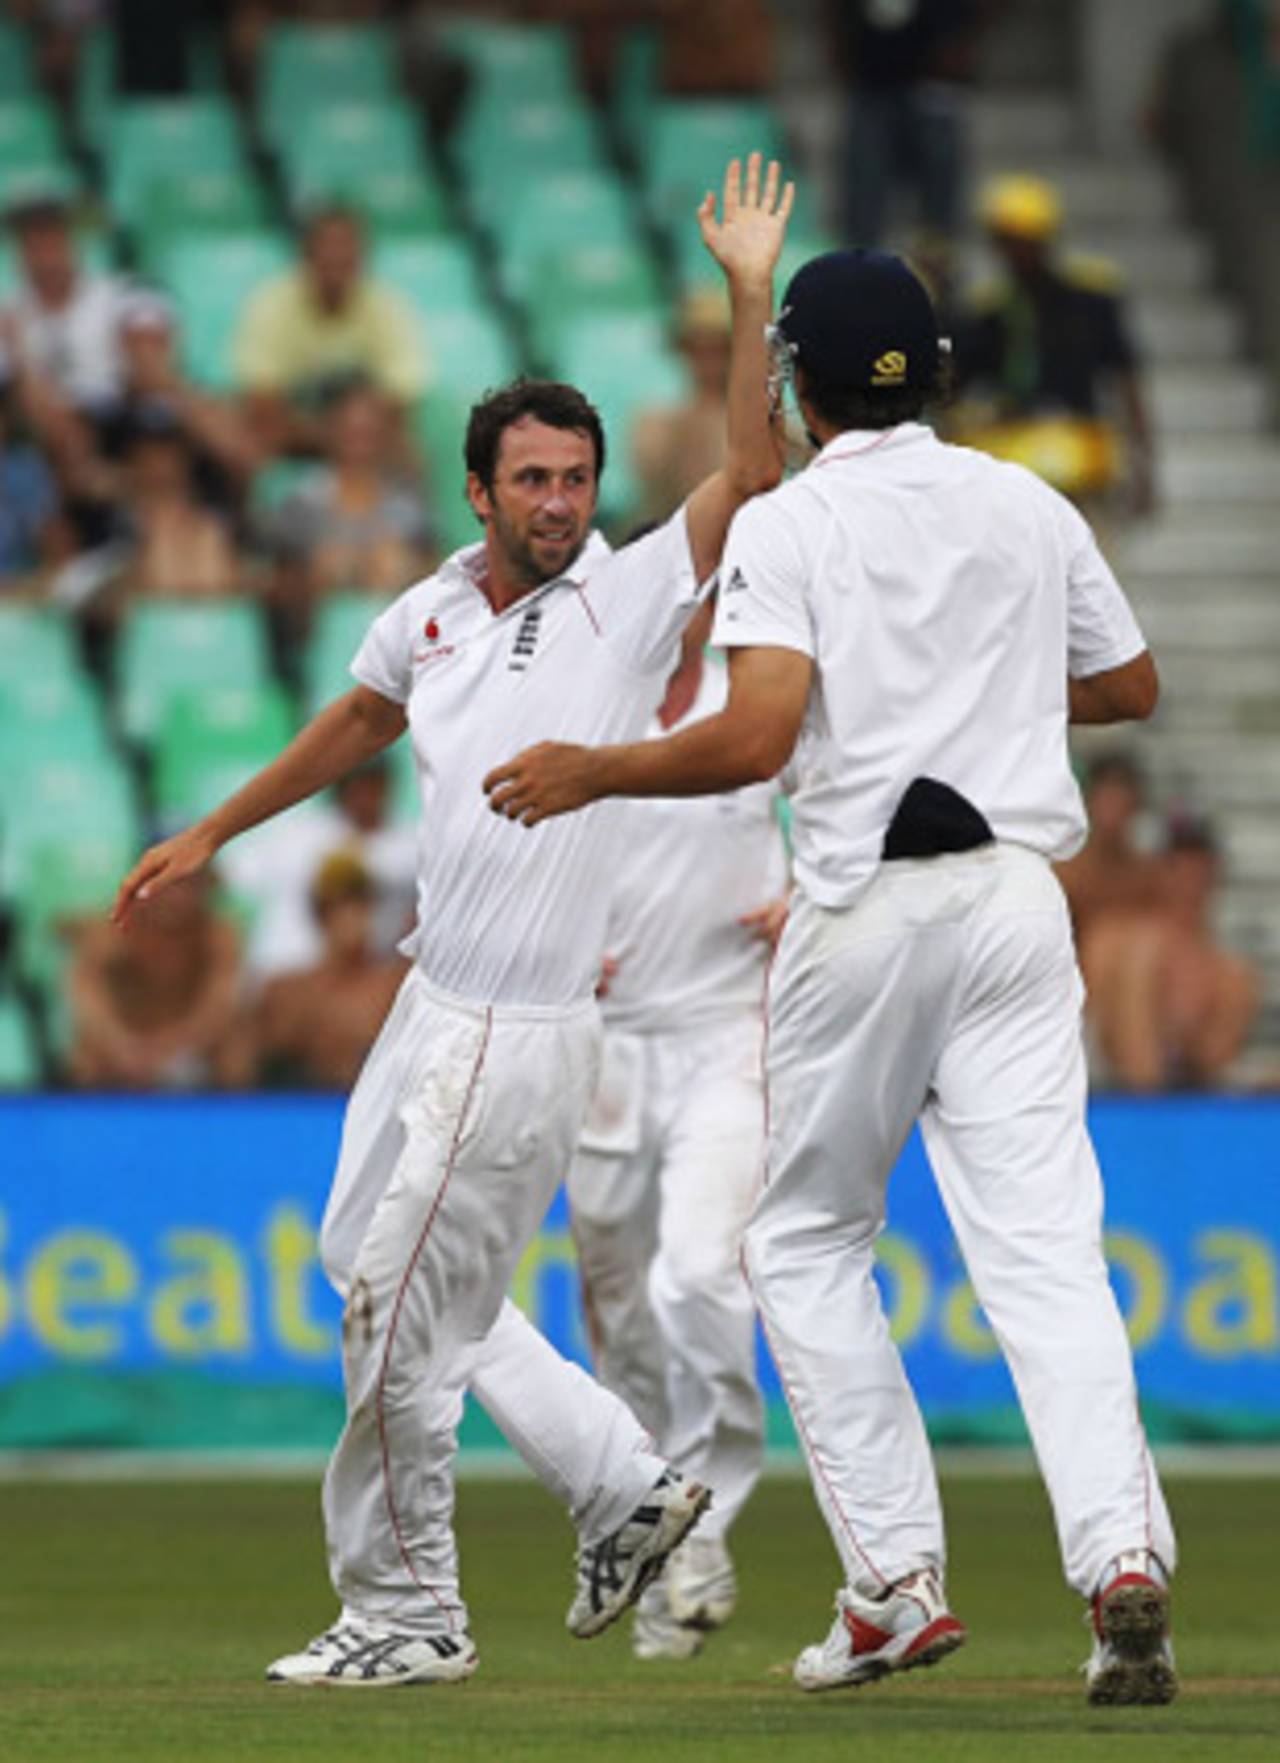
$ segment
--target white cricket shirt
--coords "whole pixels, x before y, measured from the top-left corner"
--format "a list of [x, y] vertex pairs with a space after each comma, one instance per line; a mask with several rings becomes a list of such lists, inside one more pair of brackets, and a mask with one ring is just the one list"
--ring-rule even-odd
[[616, 552], [595, 532], [569, 571], [495, 616], [478, 583], [485, 559], [481, 544], [455, 553], [437, 573], [407, 590], [371, 627], [351, 666], [356, 680], [406, 708], [422, 803], [417, 927], [406, 948], [434, 985], [473, 1001], [562, 1007], [592, 994], [598, 978], [612, 890], [630, 853], [617, 842], [622, 803], [609, 800], [529, 829], [492, 813], [481, 787], [487, 772], [543, 739], [595, 745], [635, 740], [643, 734], [678, 657], [680, 635], [699, 599], [683, 508], [666, 525]]
[[774, 646], [797, 650], [815, 660], [815, 676], [793, 762], [793, 864], [798, 884], [819, 906], [847, 907], [867, 883], [878, 864], [886, 829], [903, 794], [916, 776], [933, 778], [959, 791], [985, 816], [997, 838], [1028, 846], [1057, 861], [1082, 844], [1087, 822], [1067, 754], [1067, 676], [1083, 677], [1125, 664], [1146, 647], [1132, 612], [1082, 517], [1065, 499], [1021, 467], [939, 441], [930, 429], [914, 422], [881, 432], [848, 432], [834, 439], [799, 476], [738, 511], [722, 565], [715, 641], [725, 646]]
[[[619, 966], [600, 1008], [608, 1027], [642, 1033], [690, 1027], [712, 1019], [761, 1012], [769, 947], [738, 922], [742, 916], [767, 904], [785, 889], [787, 874], [785, 849], [776, 814], [778, 787], [770, 783], [705, 797], [636, 799], [625, 804], [624, 834], [627, 857], [614, 895], [606, 947]], [[695, 700], [678, 728], [721, 711], [728, 697], [724, 660], [708, 656]], [[655, 719], [648, 730], [653, 739], [668, 734]]]

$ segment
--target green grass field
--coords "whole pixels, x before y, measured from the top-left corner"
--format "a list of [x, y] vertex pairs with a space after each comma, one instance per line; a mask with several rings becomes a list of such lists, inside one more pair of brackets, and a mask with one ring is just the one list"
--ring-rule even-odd
[[940, 1667], [854, 1693], [804, 1696], [789, 1684], [789, 1661], [799, 1646], [825, 1632], [837, 1569], [804, 1482], [767, 1482], [738, 1529], [743, 1604], [735, 1623], [690, 1664], [640, 1665], [623, 1627], [590, 1644], [571, 1641], [561, 1625], [571, 1588], [571, 1529], [542, 1491], [524, 1482], [463, 1482], [458, 1506], [464, 1570], [483, 1665], [466, 1685], [368, 1694], [269, 1688], [260, 1679], [265, 1662], [311, 1636], [333, 1612], [322, 1561], [316, 1488], [299, 1483], [15, 1484], [0, 1486], [0, 1757], [7, 1763], [142, 1763], [387, 1762], [436, 1758], [518, 1763], [525, 1759], [732, 1763], [840, 1757], [886, 1763], [1195, 1759], [1200, 1763], [1280, 1756], [1280, 1487], [1275, 1482], [1190, 1480], [1170, 1486], [1185, 1551], [1176, 1613], [1183, 1695], [1171, 1709], [1088, 1710], [1076, 1674], [1087, 1647], [1078, 1605], [1060, 1583], [1045, 1498], [1033, 1481], [957, 1479], [945, 1487], [952, 1540], [951, 1601], [970, 1626], [969, 1646]]

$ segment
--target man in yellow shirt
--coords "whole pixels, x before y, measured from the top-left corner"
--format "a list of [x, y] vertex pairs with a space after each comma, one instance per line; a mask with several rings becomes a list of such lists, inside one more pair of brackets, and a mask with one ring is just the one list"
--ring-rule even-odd
[[357, 376], [370, 381], [400, 407], [421, 396], [426, 382], [424, 351], [415, 314], [404, 300], [365, 273], [363, 233], [358, 218], [344, 207], [327, 206], [311, 215], [302, 232], [300, 266], [265, 283], [253, 294], [245, 310], [235, 348], [236, 376], [248, 399], [251, 417], [265, 445], [273, 452], [314, 452], [320, 443], [316, 401], [339, 380]]

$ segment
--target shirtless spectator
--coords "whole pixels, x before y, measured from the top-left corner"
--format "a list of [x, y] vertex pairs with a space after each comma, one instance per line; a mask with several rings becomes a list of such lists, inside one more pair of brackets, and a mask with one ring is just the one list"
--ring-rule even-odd
[[364, 231], [356, 214], [338, 205], [317, 210], [303, 226], [299, 267], [267, 282], [249, 298], [236, 343], [236, 371], [258, 439], [269, 453], [321, 454], [325, 449], [325, 420], [318, 405], [337, 385], [356, 377], [370, 380], [398, 411], [422, 395], [426, 378], [417, 326], [411, 309], [397, 293], [366, 274]]
[[429, 572], [433, 560], [430, 525], [420, 492], [391, 468], [392, 414], [386, 399], [370, 384], [356, 384], [339, 395], [328, 408], [328, 463], [318, 466], [276, 510], [271, 533], [278, 553], [275, 604], [287, 640], [304, 641], [315, 605], [329, 593], [355, 590], [388, 596]]
[[69, 986], [73, 1025], [69, 1072], [76, 1087], [102, 1089], [186, 1089], [239, 1086], [248, 1078], [234, 1029], [240, 986], [240, 947], [237, 932], [214, 912], [210, 879], [203, 875], [179, 883], [156, 900], [142, 904], [124, 938], [105, 921], [84, 931], [72, 963]]
[[641, 495], [635, 518], [644, 521], [664, 521], [702, 479], [722, 466], [725, 446], [725, 404], [729, 359], [730, 316], [727, 301], [718, 288], [700, 288], [685, 297], [677, 317], [675, 344], [685, 364], [689, 385], [688, 395], [678, 404], [651, 407], [639, 413], [631, 435], [632, 458]]
[[1114, 751], [1099, 755], [1089, 766], [1085, 790], [1090, 832], [1087, 843], [1078, 855], [1057, 867], [1071, 912], [1078, 951], [1083, 952], [1095, 921], [1108, 916], [1151, 912], [1160, 901], [1160, 869], [1158, 860], [1135, 847], [1133, 826], [1145, 805], [1145, 786], [1137, 764], [1122, 752]]
[[1105, 1070], [1099, 1074], [1121, 1088], [1138, 1091], [1209, 1087], [1218, 1082], [1242, 1049], [1259, 1005], [1258, 979], [1248, 964], [1219, 946], [1212, 925], [1212, 904], [1221, 872], [1217, 844], [1207, 825], [1175, 820], [1159, 865], [1160, 893], [1158, 907], [1139, 916], [1121, 913], [1098, 918], [1082, 948], [1082, 963], [1089, 994], [1089, 1023]]
[[311, 905], [324, 944], [316, 965], [277, 976], [264, 990], [257, 1019], [256, 1050], [260, 1072], [270, 1080], [308, 1087], [347, 1089], [354, 1081], [405, 974], [405, 960], [378, 954], [373, 935], [375, 892], [372, 876], [353, 855], [338, 852], [324, 861], [311, 887]]
[[207, 600], [235, 592], [240, 584], [240, 563], [231, 529], [223, 517], [200, 501], [195, 489], [192, 453], [183, 432], [162, 418], [138, 428], [125, 455], [123, 516], [128, 557], [121, 578], [118, 597], [171, 596]]

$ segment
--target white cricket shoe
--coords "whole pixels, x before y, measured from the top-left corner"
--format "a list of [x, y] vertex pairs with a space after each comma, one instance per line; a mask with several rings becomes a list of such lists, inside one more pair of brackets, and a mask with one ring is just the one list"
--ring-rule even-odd
[[711, 1491], [671, 1469], [666, 1469], [642, 1504], [636, 1508], [623, 1525], [594, 1544], [579, 1543], [577, 1558], [577, 1592], [566, 1618], [567, 1628], [578, 1638], [592, 1638], [613, 1623], [659, 1573], [670, 1554], [686, 1536], [711, 1504]]
[[664, 1577], [671, 1614], [676, 1621], [692, 1629], [711, 1630], [723, 1627], [734, 1613], [738, 1586], [733, 1564], [724, 1540], [693, 1535], [671, 1555]]
[[301, 1652], [280, 1658], [267, 1667], [267, 1681], [307, 1686], [328, 1685], [363, 1688], [460, 1681], [472, 1675], [479, 1663], [477, 1650], [468, 1634], [422, 1636], [340, 1620], [332, 1629], [317, 1637]]
[[637, 1658], [645, 1661], [675, 1659], [680, 1660], [694, 1657], [702, 1648], [704, 1635], [695, 1628], [684, 1626], [672, 1615], [668, 1599], [666, 1573], [648, 1585], [637, 1602], [633, 1630], [633, 1652]]
[[967, 1635], [962, 1623], [947, 1610], [939, 1574], [925, 1568], [899, 1580], [878, 1598], [867, 1598], [846, 1587], [836, 1594], [836, 1620], [824, 1642], [804, 1649], [794, 1667], [794, 1679], [806, 1692], [860, 1685], [897, 1671], [933, 1664], [962, 1645]]
[[1173, 1701], [1178, 1687], [1169, 1627], [1170, 1602], [1166, 1572], [1156, 1556], [1143, 1549], [1120, 1554], [1105, 1569], [1092, 1602], [1091, 1617], [1094, 1634], [1092, 1654], [1085, 1666], [1087, 1700], [1094, 1705], [1140, 1704], [1159, 1705]]

